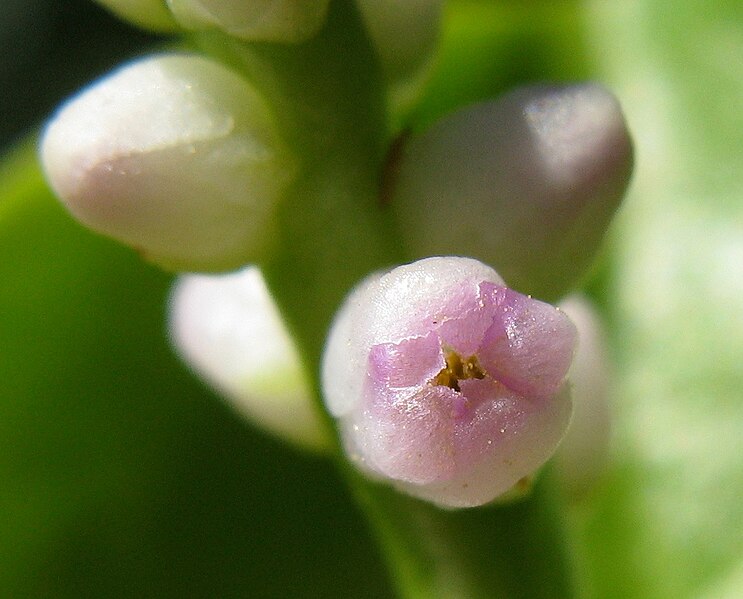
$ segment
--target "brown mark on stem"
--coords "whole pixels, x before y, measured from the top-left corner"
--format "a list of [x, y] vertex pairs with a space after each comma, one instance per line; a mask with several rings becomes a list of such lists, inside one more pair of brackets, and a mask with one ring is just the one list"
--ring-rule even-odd
[[384, 207], [388, 206], [391, 202], [399, 176], [401, 161], [406, 143], [411, 135], [411, 131], [408, 129], [402, 131], [391, 143], [387, 152], [380, 176], [379, 199], [380, 205]]

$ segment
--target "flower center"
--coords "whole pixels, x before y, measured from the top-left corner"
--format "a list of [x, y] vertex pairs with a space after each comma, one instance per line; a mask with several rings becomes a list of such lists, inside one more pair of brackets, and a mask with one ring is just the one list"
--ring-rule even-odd
[[465, 359], [456, 352], [450, 349], [444, 348], [446, 366], [431, 380], [430, 384], [437, 386], [446, 386], [458, 392], [461, 391], [459, 384], [459, 380], [470, 379], [482, 379], [487, 375], [479, 364], [478, 358], [474, 354]]

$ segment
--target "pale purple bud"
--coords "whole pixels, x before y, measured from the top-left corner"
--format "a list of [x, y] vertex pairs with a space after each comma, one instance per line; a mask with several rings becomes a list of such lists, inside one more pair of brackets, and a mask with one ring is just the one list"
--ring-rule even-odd
[[203, 29], [216, 28], [241, 39], [252, 41], [295, 43], [304, 41], [315, 35], [325, 22], [329, 0], [166, 0], [176, 19], [184, 26], [190, 29]]
[[41, 157], [49, 182], [71, 213], [87, 226], [138, 249], [148, 259], [175, 270], [227, 270], [264, 257], [273, 243], [275, 210], [293, 176], [293, 162], [275, 128], [273, 118], [264, 101], [242, 77], [210, 59], [187, 55], [165, 55], [137, 61], [101, 80], [63, 106], [46, 128], [41, 144]]
[[557, 298], [569, 290], [590, 264], [627, 186], [632, 164], [632, 147], [618, 101], [600, 85], [585, 84], [559, 87], [531, 87], [519, 89], [497, 100], [464, 108], [436, 123], [430, 130], [410, 140], [402, 153], [392, 204], [409, 253], [415, 257], [442, 254], [468, 255], [492, 264], [511, 286], [538, 297]]
[[134, 24], [158, 31], [169, 31], [177, 28], [176, 23], [164, 4], [163, 0], [94, 0], [99, 4], [104, 6], [121, 18], [125, 19]]
[[185, 361], [205, 380], [254, 423], [277, 436], [309, 448], [319, 448], [327, 445], [326, 431], [312, 399], [311, 388], [295, 345], [272, 299], [258, 268], [252, 266], [233, 273], [221, 275], [188, 275], [180, 277], [172, 293], [170, 305], [170, 333], [173, 344]]
[[464, 507], [484, 504], [503, 494], [542, 465], [553, 454], [570, 421], [571, 403], [565, 379], [572, 358], [576, 332], [572, 324], [559, 309], [508, 289], [495, 271], [472, 258], [439, 257], [422, 260], [367, 279], [346, 299], [333, 324], [323, 359], [322, 380], [327, 406], [338, 422], [349, 457], [369, 475], [390, 481], [401, 490], [443, 506]]
[[611, 428], [611, 406], [612, 370], [610, 366], [607, 338], [600, 317], [588, 299], [580, 295], [571, 295], [558, 305], [569, 316], [576, 326], [578, 333], [578, 342], [576, 354], [569, 372], [574, 408], [570, 427], [555, 456], [555, 469], [564, 488], [571, 498], [580, 499], [591, 490], [604, 471], [608, 457]]

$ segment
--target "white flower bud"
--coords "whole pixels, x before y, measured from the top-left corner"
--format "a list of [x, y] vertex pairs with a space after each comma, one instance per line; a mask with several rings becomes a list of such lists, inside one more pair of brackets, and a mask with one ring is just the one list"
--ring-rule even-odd
[[293, 175], [292, 161], [274, 127], [274, 121], [262, 98], [239, 75], [208, 59], [185, 55], [166, 55], [137, 61], [96, 83], [62, 107], [47, 127], [41, 143], [41, 157], [49, 182], [73, 215], [89, 227], [134, 247], [147, 258], [169, 268], [196, 271], [234, 268], [264, 256], [272, 244], [274, 211]]
[[304, 41], [315, 35], [324, 24], [329, 0], [166, 0], [176, 19], [185, 27], [192, 29], [218, 28], [238, 38], [253, 41], [296, 43]]
[[325, 400], [330, 412], [337, 418], [347, 453], [357, 466], [375, 478], [385, 479], [403, 491], [447, 507], [470, 507], [490, 502], [532, 475], [554, 452], [568, 425], [572, 406], [564, 380], [574, 352], [575, 328], [560, 310], [506, 288], [496, 272], [474, 259], [438, 256], [399, 267], [383, 275], [371, 276], [349, 295], [333, 323], [323, 359], [322, 378]]
[[172, 16], [169, 12], [164, 4], [163, 0], [94, 0], [98, 3], [106, 7], [121, 18], [125, 19], [132, 23], [158, 31], [167, 31], [175, 29], [177, 26]]
[[325, 428], [312, 400], [312, 392], [295, 345], [268, 291], [258, 268], [251, 266], [234, 273], [219, 275], [187, 275], [180, 277], [172, 293], [170, 307], [170, 331], [172, 342], [181, 356], [193, 369], [254, 423], [277, 436], [304, 446], [317, 449], [326, 446]]
[[573, 415], [568, 431], [555, 456], [554, 461], [557, 473], [565, 491], [576, 500], [587, 494], [603, 473], [608, 458], [611, 426], [611, 404], [610, 400], [611, 374], [606, 336], [598, 314], [587, 298], [574, 294], [560, 303], [560, 309], [568, 315], [576, 326], [578, 333], [577, 351], [569, 372], [572, 387]]
[[510, 286], [539, 297], [559, 297], [586, 271], [626, 188], [632, 164], [631, 144], [617, 100], [600, 85], [587, 84], [562, 87], [533, 87], [517, 90], [496, 101], [467, 107], [441, 120], [425, 133], [409, 141], [403, 153], [392, 201], [403, 237], [412, 256], [451, 254], [472, 256], [493, 265]]

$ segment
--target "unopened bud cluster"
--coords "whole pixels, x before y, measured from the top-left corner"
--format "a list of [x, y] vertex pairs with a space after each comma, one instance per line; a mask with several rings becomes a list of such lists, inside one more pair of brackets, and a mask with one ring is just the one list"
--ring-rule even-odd
[[[491, 501], [531, 477], [554, 453], [569, 427], [574, 402], [575, 421], [557, 460], [567, 486], [584, 487], [591, 478], [586, 457], [605, 450], [608, 420], [604, 371], [584, 353], [602, 342], [591, 332], [599, 329], [579, 304], [565, 304], [565, 311], [534, 298], [557, 300], [571, 290], [590, 265], [629, 180], [633, 150], [617, 100], [599, 85], [529, 86], [488, 102], [462, 108], [404, 142], [383, 209], [398, 233], [399, 254], [414, 262], [369, 276], [350, 293], [333, 321], [322, 362], [322, 387], [327, 408], [336, 419], [346, 453], [363, 473], [444, 507], [477, 506]], [[256, 266], [270, 262], [283, 229], [287, 193], [301, 194], [302, 144], [292, 144], [280, 103], [272, 103], [259, 85], [221, 62], [194, 54], [166, 54], [138, 60], [96, 83], [63, 106], [44, 131], [40, 156], [51, 186], [74, 216], [92, 229], [134, 247], [149, 260], [177, 272], [236, 271], [220, 275], [188, 274], [179, 279], [172, 296], [170, 327], [174, 346], [193, 369], [244, 413], [271, 432], [305, 446], [325, 447], [325, 431], [313, 402], [313, 387], [304, 362]], [[334, 5], [326, 0], [99, 0], [114, 11], [145, 26], [165, 30], [213, 31], [244, 44], [279, 44], [282, 52], [298, 52], [322, 30]], [[358, 11], [394, 109], [413, 102], [432, 63], [442, 13], [442, 0], [357, 0]], [[570, 368], [577, 343], [579, 360]], [[577, 330], [565, 313], [576, 315]], [[585, 477], [571, 475], [583, 467]]]

